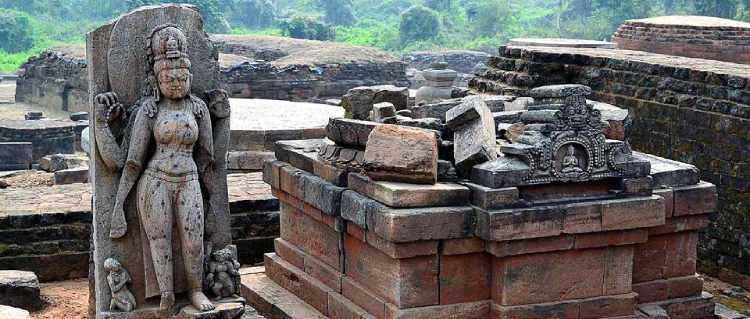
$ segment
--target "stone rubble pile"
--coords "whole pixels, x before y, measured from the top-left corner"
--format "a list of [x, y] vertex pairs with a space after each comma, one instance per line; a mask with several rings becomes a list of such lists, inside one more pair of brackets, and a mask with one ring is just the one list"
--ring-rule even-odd
[[372, 117], [380, 122], [345, 119], [330, 120], [327, 139], [278, 142], [275, 161], [265, 162], [264, 178], [281, 202], [281, 238], [276, 240], [276, 254], [266, 254], [265, 272], [244, 278], [248, 299], [265, 316], [262, 305], [281, 304], [290, 293], [305, 302], [303, 308], [270, 316], [298, 318], [479, 318], [642, 318], [712, 318], [714, 310], [713, 295], [702, 292], [703, 282], [696, 274], [697, 231], [707, 225], [709, 214], [716, 210], [717, 197], [714, 185], [701, 181], [695, 167], [631, 151], [627, 143], [627, 114], [585, 100], [589, 87], [570, 85], [537, 88], [522, 109], [493, 111], [481, 97], [469, 97], [434, 119], [443, 126], [436, 130], [401, 125], [407, 118], [395, 112], [396, 107], [387, 103], [375, 103]]

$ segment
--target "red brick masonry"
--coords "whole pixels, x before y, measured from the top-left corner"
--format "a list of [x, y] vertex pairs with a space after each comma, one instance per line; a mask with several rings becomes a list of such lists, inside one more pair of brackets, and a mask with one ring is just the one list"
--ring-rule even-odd
[[739, 63], [750, 63], [750, 24], [731, 20], [705, 17], [679, 16], [675, 17], [662, 17], [638, 20], [628, 20], [620, 27], [612, 38], [612, 42], [618, 43], [618, 49], [643, 51], [647, 52], [688, 57], [699, 58]]
[[[402, 207], [390, 207], [362, 194], [378, 198], [388, 197], [389, 188], [356, 174], [349, 174], [347, 189], [339, 177], [326, 179], [335, 168], [330, 167], [323, 178], [280, 161], [265, 164], [264, 177], [281, 203], [281, 238], [276, 240], [276, 254], [266, 254], [266, 276], [329, 318], [572, 318], [646, 318], [652, 306], [660, 306], [673, 318], [713, 318], [713, 297], [702, 293], [702, 281], [695, 275], [697, 230], [707, 225], [709, 213], [715, 211], [717, 198], [714, 185], [703, 182], [652, 189], [650, 185], [681, 174], [698, 174], [676, 166], [637, 180], [574, 184], [564, 188], [534, 187], [491, 189], [475, 185], [449, 185], [462, 195], [443, 207], [420, 207], [417, 202], [404, 203]], [[315, 160], [315, 154], [298, 150], [285, 153], [277, 148], [277, 157], [307, 169]], [[434, 190], [421, 186], [412, 192], [426, 194]]]

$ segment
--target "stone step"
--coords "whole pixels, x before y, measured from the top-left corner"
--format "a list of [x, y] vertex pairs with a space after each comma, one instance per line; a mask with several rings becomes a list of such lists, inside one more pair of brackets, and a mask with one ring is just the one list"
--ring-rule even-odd
[[254, 267], [240, 270], [241, 276], [242, 293], [249, 305], [256, 309], [264, 317], [270, 319], [327, 319], [329, 318], [307, 304], [287, 290], [278, 285], [266, 276], [264, 267]]

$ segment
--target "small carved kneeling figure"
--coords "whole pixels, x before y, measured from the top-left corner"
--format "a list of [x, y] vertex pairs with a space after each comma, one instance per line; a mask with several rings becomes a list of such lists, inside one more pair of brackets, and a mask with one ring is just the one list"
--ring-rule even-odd
[[567, 150], [566, 156], [563, 157], [563, 165], [562, 173], [582, 172], [583, 171], [579, 166], [579, 162], [575, 155], [575, 149], [571, 144]]
[[111, 292], [112, 298], [110, 305], [110, 311], [118, 311], [129, 312], [136, 308], [136, 302], [132, 293], [127, 289], [127, 284], [133, 281], [128, 272], [124, 269], [118, 261], [112, 258], [105, 259], [104, 266], [105, 270], [109, 271], [107, 278]]
[[208, 271], [206, 277], [208, 285], [216, 295], [215, 300], [219, 300], [225, 297], [239, 298], [239, 277], [240, 275], [238, 271], [240, 264], [231, 257], [231, 253], [227, 248], [212, 253], [213, 260], [210, 262]]

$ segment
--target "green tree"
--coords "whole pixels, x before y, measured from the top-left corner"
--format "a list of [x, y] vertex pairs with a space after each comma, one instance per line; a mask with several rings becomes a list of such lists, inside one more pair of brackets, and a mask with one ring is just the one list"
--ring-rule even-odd
[[236, 5], [236, 9], [233, 14], [237, 21], [248, 28], [254, 29], [267, 28], [276, 24], [276, 8], [274, 4], [271, 0], [240, 0]]
[[425, 5], [426, 7], [439, 12], [447, 12], [453, 9], [453, 0], [426, 0]]
[[28, 14], [16, 10], [4, 9], [0, 8], [0, 50], [10, 53], [17, 53], [26, 51], [34, 46], [33, 26], [33, 20]]
[[[182, 0], [179, 2], [195, 5], [199, 8], [201, 15], [205, 22], [207, 31], [214, 33], [228, 33], [230, 29], [228, 22], [224, 17], [220, 9], [222, 6], [222, 1], [218, 0]], [[126, 0], [127, 10], [129, 11], [142, 6], [149, 5], [167, 3], [173, 3], [173, 0]]]
[[439, 35], [440, 31], [439, 14], [433, 10], [420, 6], [413, 6], [402, 13], [399, 28], [402, 42], [407, 43], [430, 39]]
[[325, 13], [325, 22], [335, 25], [352, 26], [357, 24], [357, 18], [353, 9], [351, 0], [319, 0], [318, 4], [322, 7]]
[[499, 31], [507, 30], [510, 24], [514, 23], [512, 15], [511, 9], [507, 2], [503, 0], [487, 0], [476, 3], [476, 10], [472, 18], [475, 33], [480, 36], [490, 37], [497, 35]]
[[295, 16], [291, 18], [282, 20], [279, 23], [283, 35], [288, 36], [293, 38], [315, 40], [335, 40], [336, 36], [336, 31], [334, 27], [311, 17], [305, 16]]

